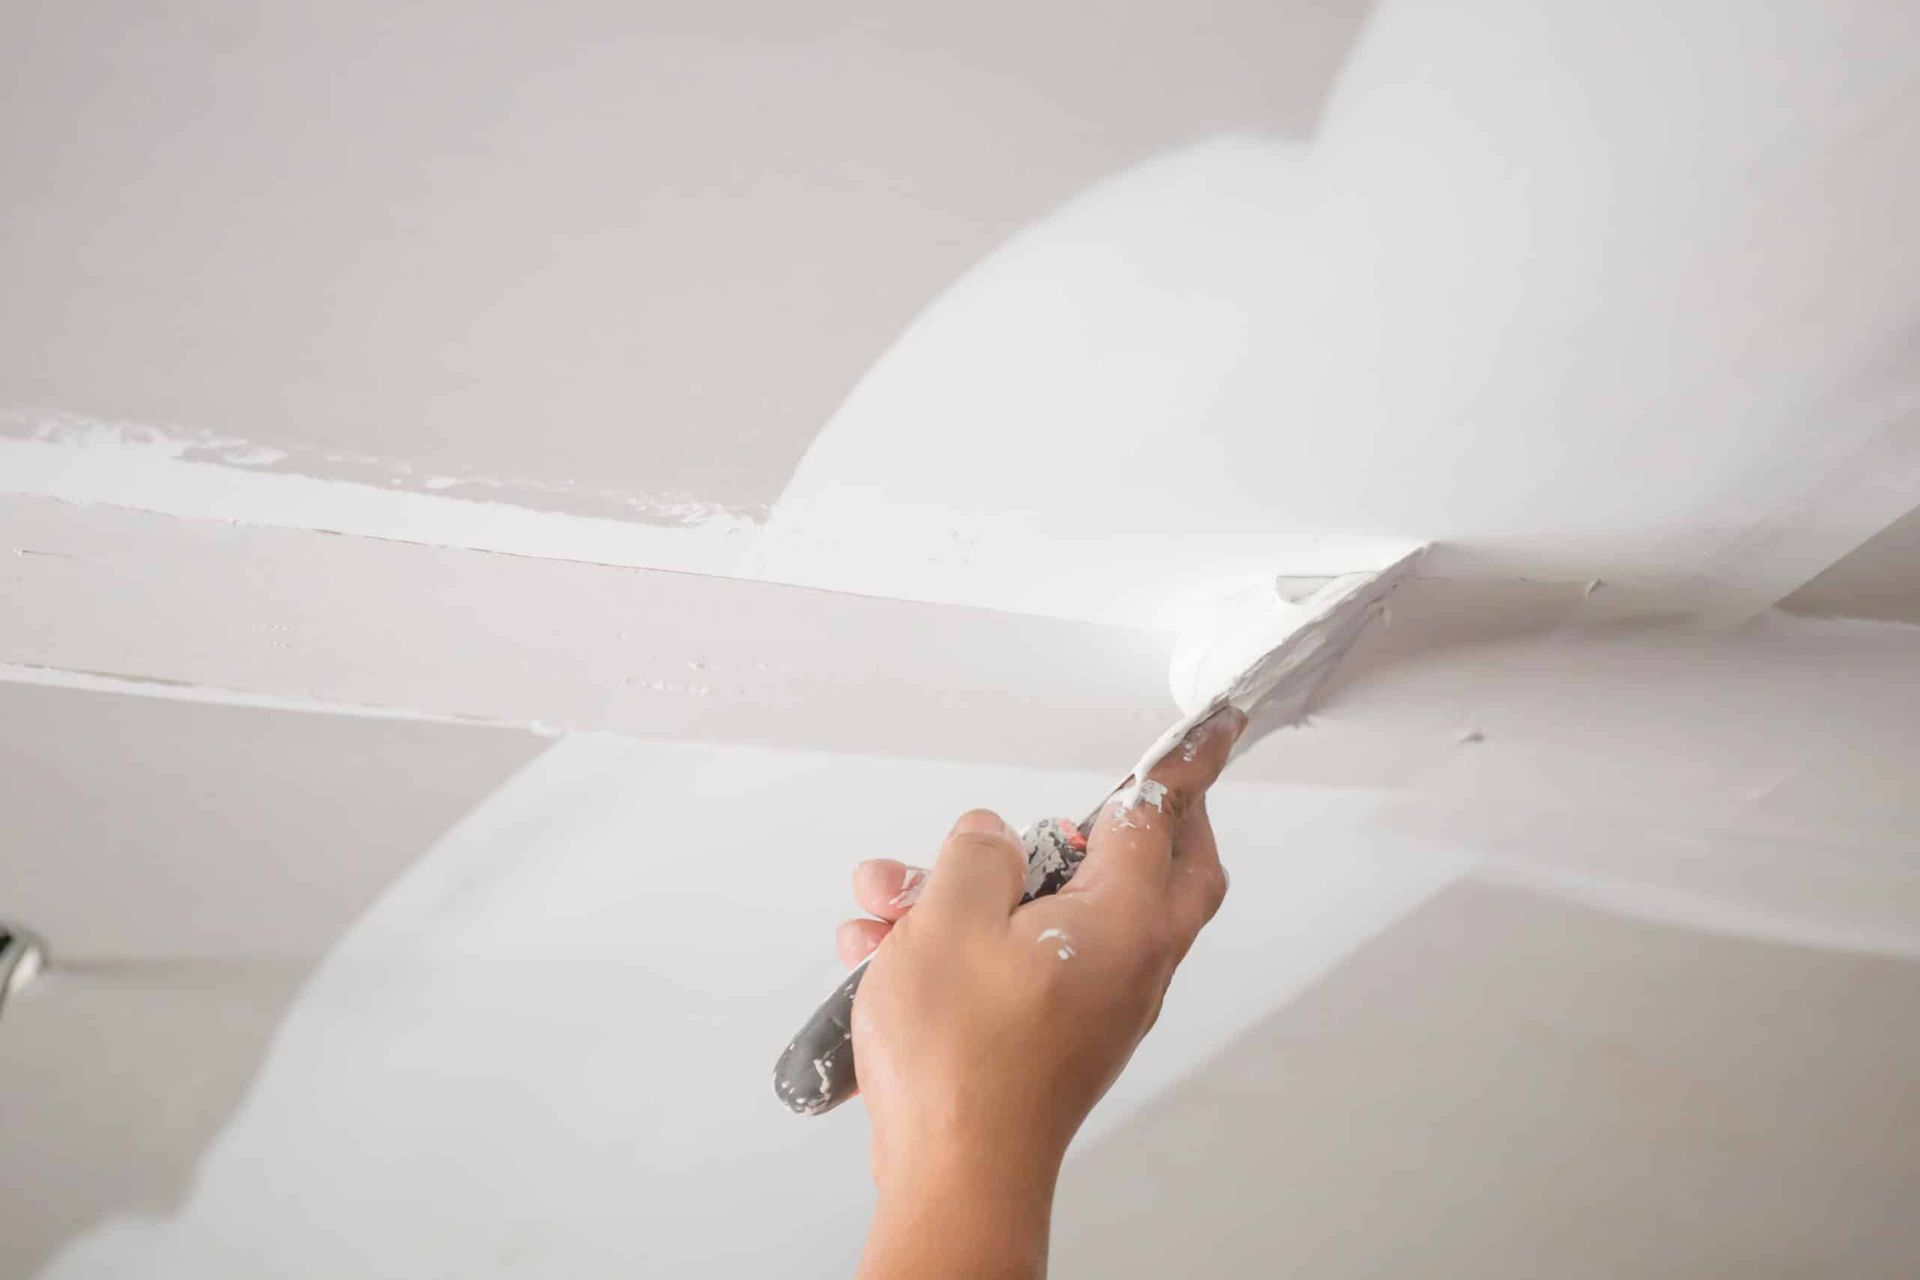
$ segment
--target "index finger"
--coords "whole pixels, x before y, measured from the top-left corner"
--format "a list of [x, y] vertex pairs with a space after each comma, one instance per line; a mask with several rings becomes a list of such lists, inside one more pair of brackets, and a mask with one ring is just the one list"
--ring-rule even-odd
[[1228, 705], [1195, 727], [1149, 769], [1139, 788], [1124, 786], [1103, 804], [1089, 839], [1087, 856], [1078, 873], [1060, 892], [1087, 891], [1111, 883], [1159, 892], [1166, 885], [1175, 834], [1187, 812], [1205, 795], [1225, 766], [1232, 747], [1246, 725], [1245, 715]]

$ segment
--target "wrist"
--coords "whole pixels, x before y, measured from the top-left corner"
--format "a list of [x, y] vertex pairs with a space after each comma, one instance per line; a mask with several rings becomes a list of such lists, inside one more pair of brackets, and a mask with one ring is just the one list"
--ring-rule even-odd
[[995, 1151], [946, 1144], [920, 1151], [890, 1167], [881, 1181], [875, 1217], [861, 1276], [903, 1276], [1034, 1277], [1044, 1274], [1050, 1216], [1060, 1158], [1028, 1152]]

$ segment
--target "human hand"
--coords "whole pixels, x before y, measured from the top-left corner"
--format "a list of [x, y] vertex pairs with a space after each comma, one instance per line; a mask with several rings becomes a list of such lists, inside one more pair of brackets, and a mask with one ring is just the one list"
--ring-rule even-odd
[[995, 813], [975, 809], [955, 823], [930, 874], [891, 860], [863, 861], [853, 874], [856, 902], [876, 918], [843, 922], [837, 940], [847, 964], [873, 957], [853, 1006], [853, 1035], [860, 1087], [873, 1123], [872, 1167], [882, 1202], [869, 1252], [870, 1275], [938, 1274], [910, 1268], [888, 1244], [888, 1217], [919, 1222], [922, 1247], [930, 1220], [949, 1230], [962, 1204], [992, 1217], [1007, 1239], [1037, 1234], [1042, 1251], [1053, 1182], [1071, 1137], [1156, 1019], [1174, 970], [1225, 896], [1226, 881], [1203, 800], [1246, 721], [1229, 708], [1203, 724], [1148, 773], [1165, 791], [1159, 802], [1103, 807], [1078, 874], [1056, 894], [1020, 905], [1026, 867], [1018, 837]]

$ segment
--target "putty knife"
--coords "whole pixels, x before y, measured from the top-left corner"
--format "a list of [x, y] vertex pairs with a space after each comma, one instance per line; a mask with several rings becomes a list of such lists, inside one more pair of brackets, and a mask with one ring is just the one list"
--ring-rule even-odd
[[[1023, 838], [1029, 872], [1023, 902], [1055, 892], [1079, 869], [1097, 813], [1116, 797], [1130, 804], [1147, 773], [1195, 727], [1229, 703], [1250, 716], [1249, 729], [1235, 748], [1236, 754], [1259, 734], [1303, 720], [1312, 697], [1425, 550], [1420, 547], [1379, 570], [1334, 578], [1303, 601], [1289, 601], [1270, 582], [1225, 602], [1218, 620], [1177, 645], [1170, 677], [1185, 716], [1154, 741], [1122, 784], [1078, 827], [1050, 819], [1032, 825]], [[851, 1010], [871, 957], [861, 962], [810, 1017], [776, 1061], [773, 1080], [775, 1094], [793, 1112], [811, 1116], [831, 1109], [854, 1094], [856, 1081]]]

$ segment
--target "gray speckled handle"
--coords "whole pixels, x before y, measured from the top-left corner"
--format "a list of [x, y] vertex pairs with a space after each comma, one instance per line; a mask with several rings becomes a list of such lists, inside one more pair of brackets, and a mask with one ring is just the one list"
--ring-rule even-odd
[[851, 1027], [853, 1002], [868, 965], [863, 960], [817, 1009], [781, 1055], [774, 1070], [773, 1089], [784, 1105], [799, 1115], [821, 1114], [852, 1096], [856, 1082]]
[[[853, 1095], [856, 1083], [852, 1028], [853, 1003], [867, 968], [864, 960], [811, 1015], [777, 1060], [773, 1075], [774, 1092], [783, 1104], [798, 1115], [816, 1115], [828, 1111]], [[1070, 879], [1084, 856], [1091, 817], [1079, 826], [1051, 818], [1034, 824], [1022, 838], [1029, 872], [1023, 902], [1055, 892]]]

